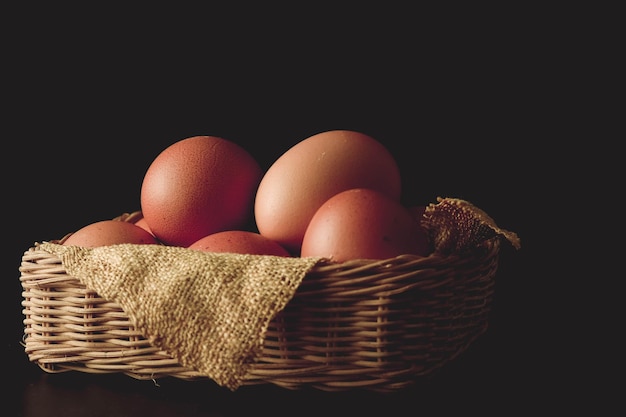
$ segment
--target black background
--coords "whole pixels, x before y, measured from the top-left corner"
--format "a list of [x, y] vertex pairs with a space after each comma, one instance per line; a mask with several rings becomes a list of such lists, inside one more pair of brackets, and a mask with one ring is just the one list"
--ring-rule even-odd
[[[102, 19], [102, 11], [81, 11], [92, 18], [81, 20], [51, 18], [46, 10], [29, 10], [14, 15], [20, 23], [6, 36], [3, 116], [4, 162], [2, 170], [5, 215], [3, 267], [3, 362], [12, 370], [4, 378], [9, 415], [152, 415], [249, 415], [245, 410], [282, 415], [299, 413], [367, 415], [434, 414], [463, 411], [506, 415], [560, 410], [587, 405], [587, 394], [573, 395], [568, 385], [579, 376], [582, 365], [571, 366], [570, 351], [561, 349], [556, 341], [564, 333], [563, 312], [545, 307], [563, 294], [556, 290], [564, 278], [552, 276], [548, 285], [540, 247], [546, 236], [537, 225], [539, 203], [564, 191], [551, 167], [562, 137], [555, 133], [562, 120], [555, 103], [562, 98], [558, 39], [534, 36], [539, 21], [513, 20], [505, 13], [500, 22], [467, 22], [460, 10], [425, 27], [426, 18], [402, 19], [398, 10], [391, 15], [347, 13], [325, 21], [303, 19], [272, 22], [256, 18], [253, 10], [237, 16], [238, 27], [227, 25], [216, 15], [158, 18], [149, 11], [118, 13]], [[489, 213], [500, 227], [519, 233], [523, 245], [519, 252], [504, 244], [489, 330], [471, 349], [438, 373], [399, 393], [292, 391], [270, 386], [244, 387], [232, 393], [207, 381], [137, 381], [123, 375], [47, 374], [29, 362], [20, 343], [22, 335], [21, 294], [18, 269], [22, 254], [35, 242], [58, 238], [88, 223], [139, 209], [139, 191], [143, 175], [152, 159], [169, 144], [189, 136], [203, 134], [220, 136], [245, 146], [265, 169], [288, 148], [317, 132], [346, 128], [369, 134], [386, 145], [396, 157], [403, 174], [405, 203], [430, 203], [439, 195], [466, 199]]]

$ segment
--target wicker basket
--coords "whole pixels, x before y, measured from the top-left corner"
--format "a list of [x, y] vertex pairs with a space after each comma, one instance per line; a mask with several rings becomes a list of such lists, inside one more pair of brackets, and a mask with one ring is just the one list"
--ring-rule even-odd
[[[292, 389], [311, 387], [332, 391], [361, 388], [379, 391], [395, 390], [412, 384], [418, 377], [430, 374], [445, 365], [467, 349], [486, 330], [493, 296], [500, 244], [498, 235], [485, 241], [465, 256], [446, 256], [434, 255], [424, 258], [408, 255], [380, 261], [352, 261], [339, 264], [321, 263], [308, 273], [288, 305], [272, 319], [265, 337], [261, 357], [246, 376], [244, 385], [269, 383]], [[24, 345], [29, 359], [48, 372], [80, 371], [90, 373], [123, 373], [138, 379], [156, 379], [166, 377], [189, 379], [206, 378], [193, 370], [182, 366], [165, 352], [156, 348], [135, 328], [119, 305], [103, 298], [66, 273], [59, 258], [34, 246], [24, 253], [20, 268], [23, 291]], [[133, 221], [137, 217], [122, 215], [120, 220]]]

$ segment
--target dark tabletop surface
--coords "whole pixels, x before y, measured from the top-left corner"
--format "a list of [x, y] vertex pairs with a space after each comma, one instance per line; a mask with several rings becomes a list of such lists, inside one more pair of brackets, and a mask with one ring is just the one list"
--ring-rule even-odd
[[[531, 60], [534, 56], [522, 40], [486, 43], [459, 38], [442, 48], [410, 61], [396, 49], [363, 47], [336, 52], [312, 47], [308, 53], [263, 56], [263, 42], [249, 52], [225, 54], [224, 58], [199, 60], [199, 50], [185, 51], [180, 43], [167, 47], [166, 36], [159, 45], [172, 55], [139, 42], [122, 50], [123, 43], [92, 42], [93, 49], [81, 47], [57, 32], [40, 30], [37, 37], [27, 37], [27, 48], [10, 48], [11, 83], [7, 88], [3, 142], [12, 144], [11, 151], [4, 150], [3, 174], [5, 213], [2, 316], [3, 402], [10, 411], [3, 416], [186, 416], [293, 415], [449, 415], [461, 413], [477, 415], [554, 415], [570, 408], [601, 407], [578, 382], [586, 366], [557, 342], [573, 325], [554, 301], [567, 298], [560, 285], [568, 278], [555, 274], [548, 279], [540, 265], [545, 235], [537, 231], [538, 202], [555, 193], [549, 169], [552, 154], [548, 145], [555, 137], [543, 128], [550, 105]], [[489, 329], [466, 352], [435, 374], [397, 392], [290, 390], [273, 386], [244, 386], [233, 393], [208, 381], [159, 380], [142, 382], [120, 374], [98, 375], [79, 373], [47, 374], [29, 361], [20, 343], [22, 336], [21, 289], [18, 269], [22, 254], [35, 242], [57, 238], [96, 219], [110, 218], [139, 208], [138, 190], [149, 162], [170, 143], [199, 133], [220, 136], [244, 145], [266, 169], [274, 159], [297, 142], [313, 134], [330, 129], [352, 129], [372, 135], [386, 145], [397, 158], [402, 171], [406, 199], [430, 201], [442, 195], [466, 199], [489, 213], [501, 227], [516, 232], [522, 240], [522, 250], [503, 245]]]

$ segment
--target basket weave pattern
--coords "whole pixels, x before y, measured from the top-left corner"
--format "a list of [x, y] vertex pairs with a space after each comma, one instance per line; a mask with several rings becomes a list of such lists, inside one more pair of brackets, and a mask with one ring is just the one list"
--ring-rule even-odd
[[[383, 391], [401, 388], [443, 366], [468, 348], [476, 338], [486, 331], [494, 290], [500, 240], [496, 236], [484, 242], [470, 254], [444, 256], [435, 254], [425, 258], [407, 255], [380, 261], [352, 261], [339, 264], [321, 263], [308, 273], [287, 307], [273, 318], [265, 336], [261, 356], [246, 377], [245, 385], [269, 383], [292, 389], [308, 386], [326, 390], [361, 388]], [[20, 268], [23, 291], [24, 337], [25, 350], [30, 360], [48, 372], [78, 371], [92, 373], [120, 372], [139, 379], [155, 379], [166, 377], [189, 379], [205, 378], [198, 372], [180, 365], [175, 358], [153, 346], [133, 325], [120, 305], [103, 298], [66, 272], [58, 257], [33, 247], [25, 251]]]

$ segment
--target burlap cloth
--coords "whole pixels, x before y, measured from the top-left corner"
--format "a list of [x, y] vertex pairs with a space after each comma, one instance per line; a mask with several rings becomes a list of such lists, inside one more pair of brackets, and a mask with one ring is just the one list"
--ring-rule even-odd
[[494, 219], [485, 212], [468, 201], [456, 198], [447, 198], [437, 197], [437, 203], [430, 203], [425, 210], [422, 225], [427, 231], [435, 252], [442, 255], [463, 253], [474, 248], [483, 242], [496, 236], [504, 237], [515, 249], [521, 248], [521, 241], [517, 234], [508, 230], [498, 227]]
[[136, 326], [154, 345], [168, 352], [184, 366], [190, 367], [211, 378], [219, 384], [233, 390], [240, 386], [248, 370], [260, 353], [265, 332], [270, 321], [290, 300], [307, 272], [318, 262], [320, 258], [298, 258], [202, 252], [173, 246], [124, 244], [90, 248], [42, 243], [40, 249], [59, 256], [67, 273], [106, 299], [117, 302]]
[[[152, 343], [177, 359], [181, 365], [192, 368], [209, 377], [222, 386], [235, 390], [243, 383], [246, 373], [261, 353], [265, 333], [271, 319], [287, 305], [305, 276], [323, 258], [303, 258], [202, 252], [173, 246], [124, 244], [89, 248], [45, 242], [38, 247], [59, 257], [67, 273], [106, 299], [117, 302], [128, 315], [130, 320]], [[433, 241], [435, 253], [445, 254], [462, 251], [498, 234], [503, 236], [518, 249], [520, 240], [514, 233], [498, 228], [493, 220], [484, 212], [464, 200], [438, 197], [438, 203], [429, 205], [426, 209], [423, 223]]]

